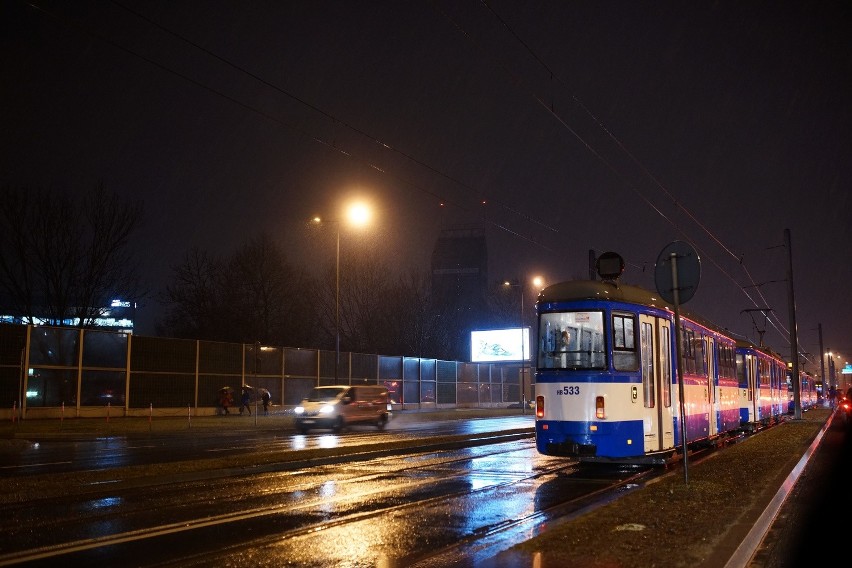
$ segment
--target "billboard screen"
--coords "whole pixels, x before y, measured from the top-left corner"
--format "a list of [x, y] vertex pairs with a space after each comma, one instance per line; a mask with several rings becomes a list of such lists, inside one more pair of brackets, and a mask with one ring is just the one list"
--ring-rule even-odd
[[530, 328], [511, 328], [509, 329], [471, 331], [471, 362], [513, 362], [528, 361], [530, 357]]

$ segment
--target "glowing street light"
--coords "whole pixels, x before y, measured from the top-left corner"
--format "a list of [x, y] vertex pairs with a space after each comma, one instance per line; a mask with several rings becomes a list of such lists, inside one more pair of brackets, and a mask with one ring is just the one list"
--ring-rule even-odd
[[[368, 224], [373, 213], [365, 203], [357, 202], [347, 206], [341, 219], [327, 222], [334, 223], [336, 227], [336, 272], [335, 295], [335, 324], [336, 330], [335, 353], [335, 383], [339, 382], [340, 352], [340, 237], [342, 220], [353, 226], [362, 226]], [[325, 222], [320, 216], [315, 216], [312, 221], [317, 224], [321, 224]]]
[[[521, 399], [522, 413], [525, 413], [526, 406], [525, 385], [525, 368], [527, 356], [525, 352], [524, 337], [524, 283], [523, 279], [518, 279], [513, 283], [509, 281], [504, 281], [504, 286], [509, 287], [515, 287], [519, 288], [520, 296], [520, 327], [519, 331], [520, 335], [521, 353], [520, 379], [521, 387]], [[537, 276], [531, 280], [536, 289], [542, 289], [544, 281], [542, 277]]]
[[835, 369], [834, 360], [834, 355], [829, 347], [826, 354], [828, 359], [828, 381], [831, 387], [836, 390], [837, 385]]

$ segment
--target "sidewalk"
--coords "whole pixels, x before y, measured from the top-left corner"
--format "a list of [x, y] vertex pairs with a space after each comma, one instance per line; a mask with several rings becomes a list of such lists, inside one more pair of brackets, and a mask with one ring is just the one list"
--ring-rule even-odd
[[749, 562], [745, 566], [749, 568], [795, 568], [815, 565], [821, 562], [837, 562], [838, 551], [845, 547], [848, 538], [846, 521], [852, 510], [852, 429], [848, 428], [841, 415], [835, 414], [830, 418], [819, 445], [810, 456], [794, 486], [786, 489], [788, 493], [782, 505], [776, 511], [770, 527]]
[[[825, 408], [807, 412], [801, 421], [786, 417], [785, 422], [689, 466], [689, 482], [684, 484], [682, 467], [676, 467], [666, 476], [638, 488], [615, 501], [581, 515], [552, 523], [527, 541], [493, 557], [477, 568], [512, 566], [519, 568], [548, 568], [570, 566], [593, 568], [645, 568], [649, 566], [717, 568], [788, 568], [813, 565], [817, 558], [828, 555], [823, 528], [832, 514], [832, 496], [839, 490], [849, 469], [845, 425]], [[836, 467], [845, 459], [845, 470]]]

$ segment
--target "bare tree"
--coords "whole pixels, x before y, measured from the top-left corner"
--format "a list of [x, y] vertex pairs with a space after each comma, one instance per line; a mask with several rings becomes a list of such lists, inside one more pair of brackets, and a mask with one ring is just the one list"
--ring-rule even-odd
[[382, 263], [362, 256], [361, 258], [353, 258], [342, 264], [340, 283], [340, 319], [341, 349], [365, 353], [375, 352], [380, 338], [384, 335], [382, 323], [386, 318], [382, 315], [388, 307], [385, 301], [391, 282], [387, 266]]
[[142, 203], [123, 203], [116, 195], [109, 193], [100, 185], [79, 197], [39, 189], [4, 186], [0, 192], [0, 287], [4, 296], [2, 300], [4, 310], [29, 322], [42, 318], [52, 325], [93, 326], [109, 307], [109, 301], [115, 297], [139, 299], [147, 294], [140, 288], [137, 265], [129, 248], [131, 235], [141, 221], [143, 212]]
[[423, 356], [431, 342], [432, 336], [437, 330], [431, 323], [434, 319], [432, 312], [428, 275], [422, 272], [411, 271], [390, 285], [383, 301], [381, 329], [383, 333], [379, 338], [377, 351], [387, 354], [402, 354]]
[[287, 345], [309, 345], [317, 342], [314, 309], [310, 294], [315, 285], [304, 272], [291, 266], [282, 249], [265, 233], [261, 233], [247, 241], [223, 261], [195, 247], [187, 253], [181, 265], [173, 267], [174, 281], [159, 298], [167, 313], [158, 328], [161, 334], [183, 337], [196, 337], [210, 340]]
[[229, 308], [233, 323], [241, 336], [238, 341], [287, 344], [304, 336], [305, 325], [304, 320], [311, 317], [311, 311], [306, 309], [311, 283], [304, 272], [295, 268], [290, 264], [281, 248], [265, 231], [251, 239], [235, 252], [228, 263], [225, 275], [223, 295]]
[[160, 303], [167, 309], [163, 320], [159, 325], [159, 331], [174, 337], [216, 340], [222, 340], [224, 318], [221, 312], [222, 301], [221, 297], [223, 265], [222, 261], [195, 247], [184, 255], [182, 264], [171, 267], [175, 279], [159, 296]]
[[[430, 291], [428, 274], [414, 271], [395, 278], [386, 265], [360, 255], [341, 266], [340, 305], [341, 350], [355, 352], [422, 356], [449, 359], [456, 351], [453, 345], [455, 329], [459, 324], [452, 310], [445, 313], [435, 303]], [[316, 299], [319, 317], [318, 322], [326, 338], [325, 344], [333, 348], [336, 329], [336, 280], [335, 267], [331, 266], [319, 285]]]
[[[408, 354], [448, 360], [465, 360], [469, 355], [469, 331], [474, 308], [452, 298], [438, 306], [431, 292], [429, 274], [413, 271], [403, 276], [395, 276], [387, 265], [370, 257], [368, 250], [349, 251], [339, 267], [331, 262], [321, 278], [314, 280], [289, 264], [282, 249], [265, 233], [246, 242], [224, 261], [216, 261], [194, 249], [174, 271], [176, 279], [162, 299], [167, 309], [167, 318], [161, 332], [182, 337], [198, 337], [227, 341], [315, 347], [333, 350], [339, 325], [342, 351], [404, 355]], [[217, 323], [209, 326], [202, 323], [208, 319]]]

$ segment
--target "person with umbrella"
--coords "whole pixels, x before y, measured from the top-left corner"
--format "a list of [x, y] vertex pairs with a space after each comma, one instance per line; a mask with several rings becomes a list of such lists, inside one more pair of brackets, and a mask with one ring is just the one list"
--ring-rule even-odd
[[268, 415], [268, 410], [269, 404], [271, 400], [271, 395], [269, 391], [264, 387], [261, 391], [261, 398], [263, 406], [264, 415]]
[[243, 387], [241, 400], [241, 404], [239, 412], [242, 416], [243, 412], [244, 407], [250, 416], [251, 414], [250, 404], [251, 400], [250, 387], [246, 386]]
[[219, 400], [219, 404], [221, 409], [221, 413], [225, 415], [230, 414], [229, 408], [232, 404], [233, 400], [230, 387], [223, 387], [220, 391]]

